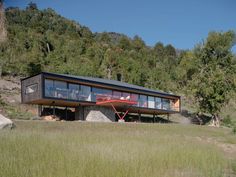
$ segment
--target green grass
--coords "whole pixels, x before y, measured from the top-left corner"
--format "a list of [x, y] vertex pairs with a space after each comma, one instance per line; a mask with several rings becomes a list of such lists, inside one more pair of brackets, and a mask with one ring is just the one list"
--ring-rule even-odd
[[20, 106], [16, 104], [15, 105], [13, 104], [7, 103], [1, 98], [1, 94], [0, 97], [0, 110], [3, 110], [4, 115], [5, 115], [10, 118], [13, 119], [15, 118], [24, 120], [28, 120], [32, 118], [33, 116], [33, 114], [28, 111], [24, 110], [22, 110]]
[[213, 143], [204, 140], [208, 139], [216, 141], [219, 143], [230, 143], [234, 145], [236, 142], [236, 136], [228, 129], [221, 129], [206, 127], [186, 125], [168, 124], [130, 124], [108, 123], [91, 123], [69, 122], [17, 121], [15, 130], [0, 131], [0, 177], [7, 177], [86, 177], [141, 177], [145, 176], [150, 177], [154, 176], [167, 177], [177, 176], [190, 177], [210, 177], [231, 176], [235, 175], [235, 157], [228, 158], [226, 153], [219, 147]]

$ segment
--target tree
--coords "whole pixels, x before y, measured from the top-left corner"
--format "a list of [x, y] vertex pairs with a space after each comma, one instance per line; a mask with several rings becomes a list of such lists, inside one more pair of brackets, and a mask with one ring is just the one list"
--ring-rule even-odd
[[127, 38], [129, 37], [122, 36], [119, 41], [118, 45], [121, 49], [126, 50], [130, 50], [131, 48], [131, 44], [129, 39]]
[[[0, 0], [0, 50], [3, 50], [2, 47], [3, 46], [7, 39], [7, 32], [5, 24], [5, 14], [3, 4], [3, 0]], [[2, 70], [4, 62], [3, 59], [4, 58], [0, 56], [1, 57], [0, 60], [0, 79], [2, 75]]]
[[29, 10], [38, 10], [37, 5], [36, 3], [30, 2], [27, 7], [26, 9]]
[[154, 51], [158, 57], [159, 56], [161, 59], [163, 57], [165, 52], [165, 48], [163, 44], [164, 43], [159, 42], [157, 43], [156, 43], [153, 49], [154, 49]]
[[145, 45], [145, 44], [141, 37], [140, 37], [136, 35], [135, 35], [133, 39], [133, 43], [134, 49], [136, 49], [138, 51], [142, 49]]
[[40, 73], [42, 71], [41, 64], [39, 63], [31, 62], [27, 64], [27, 68], [25, 69], [27, 69], [27, 73], [30, 75], [34, 75]]
[[231, 31], [224, 33], [218, 33], [214, 32], [210, 33], [205, 43], [199, 48], [200, 52], [196, 54], [200, 59], [201, 63], [200, 67], [198, 71], [195, 75], [192, 84], [193, 92], [200, 112], [204, 112], [209, 113], [212, 115], [213, 124], [219, 127], [220, 121], [219, 113], [224, 104], [226, 104], [229, 100], [229, 95], [235, 88], [235, 82], [234, 77], [235, 72], [232, 61], [233, 57], [231, 50], [235, 34]]
[[165, 52], [166, 56], [175, 58], [176, 56], [176, 51], [174, 47], [170, 44], [168, 44], [165, 48]]

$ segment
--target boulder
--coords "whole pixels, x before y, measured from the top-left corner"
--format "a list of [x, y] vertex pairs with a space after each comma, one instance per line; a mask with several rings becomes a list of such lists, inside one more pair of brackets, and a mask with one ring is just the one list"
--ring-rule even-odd
[[13, 122], [9, 119], [0, 114], [0, 129], [9, 128], [9, 129], [13, 128]]

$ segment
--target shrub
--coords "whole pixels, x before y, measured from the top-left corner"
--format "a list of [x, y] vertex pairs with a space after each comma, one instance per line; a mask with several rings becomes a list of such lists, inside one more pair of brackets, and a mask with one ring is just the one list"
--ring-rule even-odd
[[224, 126], [228, 127], [232, 127], [233, 123], [231, 118], [228, 114], [223, 120], [222, 122]]

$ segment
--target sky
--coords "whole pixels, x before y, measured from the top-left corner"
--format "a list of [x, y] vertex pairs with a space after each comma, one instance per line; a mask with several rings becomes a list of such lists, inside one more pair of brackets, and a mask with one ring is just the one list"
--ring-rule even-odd
[[[137, 35], [143, 39], [148, 46], [153, 46], [159, 41], [165, 44], [165, 45], [170, 44], [179, 49], [192, 49], [197, 44], [202, 42], [207, 36], [210, 31], [214, 31], [223, 32], [228, 30], [232, 30], [236, 31], [236, 0], [115, 0], [92, 0], [26, 0], [5, 0], [5, 7], [13, 6], [16, 7], [25, 8], [30, 1], [31, 1], [37, 4], [39, 9], [51, 8], [61, 15], [88, 27], [94, 32], [114, 32], [126, 34], [130, 37]], [[236, 45], [233, 48], [234, 53], [236, 53]]]

